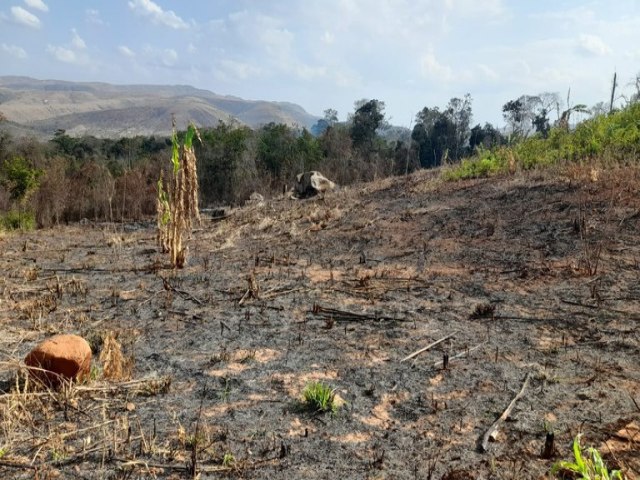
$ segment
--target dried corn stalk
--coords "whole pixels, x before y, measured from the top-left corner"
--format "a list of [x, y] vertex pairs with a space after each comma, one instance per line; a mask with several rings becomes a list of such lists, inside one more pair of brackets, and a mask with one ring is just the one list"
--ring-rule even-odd
[[183, 247], [183, 236], [191, 232], [194, 218], [199, 224], [201, 220], [198, 208], [198, 184], [195, 153], [193, 147], [194, 136], [200, 139], [198, 130], [193, 124], [189, 125], [182, 148], [179, 144], [174, 124], [172, 139], [172, 172], [168, 192], [164, 189], [164, 182], [162, 174], [158, 183], [157, 214], [158, 236], [159, 244], [163, 251], [169, 253], [171, 257], [171, 262], [174, 267], [182, 268], [186, 260], [186, 247]]

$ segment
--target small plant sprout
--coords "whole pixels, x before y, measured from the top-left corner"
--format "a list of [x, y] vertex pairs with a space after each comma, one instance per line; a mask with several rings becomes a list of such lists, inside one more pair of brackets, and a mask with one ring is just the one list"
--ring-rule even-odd
[[235, 458], [233, 454], [228, 452], [226, 452], [223, 457], [222, 462], [223, 466], [228, 468], [232, 467], [235, 463]]
[[335, 398], [335, 389], [321, 382], [311, 382], [303, 389], [303, 402], [306, 409], [315, 413], [324, 413], [328, 412], [335, 413], [339, 407]]
[[605, 465], [600, 454], [595, 448], [591, 447], [587, 448], [587, 456], [583, 456], [580, 440], [581, 434], [578, 434], [573, 442], [573, 449], [574, 461], [559, 461], [554, 464], [551, 470], [551, 474], [556, 476], [560, 473], [560, 478], [565, 478], [565, 474], [569, 474], [576, 478], [583, 480], [625, 480], [620, 470], [609, 471]]

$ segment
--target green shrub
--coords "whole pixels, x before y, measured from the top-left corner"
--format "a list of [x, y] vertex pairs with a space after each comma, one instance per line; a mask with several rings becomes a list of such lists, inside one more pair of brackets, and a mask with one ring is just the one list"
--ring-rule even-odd
[[458, 180], [463, 179], [487, 177], [494, 174], [506, 171], [508, 168], [508, 149], [503, 147], [493, 150], [479, 149], [474, 157], [462, 160], [460, 164], [444, 172], [444, 178], [447, 180]]
[[37, 188], [42, 171], [31, 167], [26, 159], [20, 156], [15, 156], [5, 162], [3, 167], [4, 173], [12, 199], [16, 200], [20, 200], [26, 197], [29, 193]]
[[519, 167], [525, 170], [529, 170], [541, 166], [545, 166], [554, 163], [557, 159], [557, 155], [553, 149], [549, 148], [549, 140], [536, 136], [524, 140], [513, 147], [515, 158]]
[[26, 211], [22, 212], [15, 210], [10, 210], [10, 211], [0, 216], [0, 227], [4, 230], [31, 230], [35, 229], [36, 223], [34, 212]]
[[526, 170], [555, 164], [561, 161], [580, 162], [597, 160], [602, 161], [612, 160], [616, 161], [637, 160], [640, 149], [640, 104], [635, 104], [609, 115], [598, 115], [581, 123], [572, 131], [559, 127], [552, 128], [547, 139], [538, 135], [524, 139], [508, 147], [497, 147], [490, 150], [479, 150], [474, 156], [443, 172], [443, 178], [447, 181], [490, 176], [516, 168]]

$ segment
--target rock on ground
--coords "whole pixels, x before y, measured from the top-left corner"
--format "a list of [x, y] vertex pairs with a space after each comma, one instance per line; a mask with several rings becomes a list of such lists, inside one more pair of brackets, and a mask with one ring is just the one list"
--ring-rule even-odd
[[78, 335], [66, 334], [59, 334], [44, 341], [31, 350], [24, 360], [29, 369], [30, 374], [38, 380], [50, 386], [57, 386], [62, 379], [75, 380], [81, 380], [89, 375], [92, 355], [90, 346], [86, 340]]
[[309, 171], [297, 175], [297, 182], [295, 186], [295, 197], [302, 198], [309, 197], [335, 188], [335, 183], [325, 177], [322, 173], [315, 171]]

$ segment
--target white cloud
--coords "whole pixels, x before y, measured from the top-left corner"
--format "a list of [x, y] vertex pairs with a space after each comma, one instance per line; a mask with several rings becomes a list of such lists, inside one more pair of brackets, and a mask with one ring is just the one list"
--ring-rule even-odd
[[586, 6], [577, 7], [565, 10], [551, 10], [540, 13], [531, 14], [529, 17], [537, 21], [541, 21], [545, 23], [552, 21], [559, 22], [563, 25], [577, 25], [584, 26], [592, 24], [596, 20], [597, 16], [595, 12]]
[[86, 44], [84, 40], [80, 37], [75, 28], [71, 29], [72, 34], [72, 38], [71, 43], [74, 48], [79, 49], [86, 49]]
[[461, 14], [473, 16], [481, 14], [486, 18], [497, 17], [502, 16], [505, 12], [502, 0], [445, 0], [444, 4], [448, 9], [457, 14]]
[[420, 62], [421, 72], [424, 77], [430, 79], [441, 82], [451, 81], [453, 78], [453, 73], [451, 67], [443, 64], [438, 61], [433, 51], [429, 51], [421, 57]]
[[26, 26], [32, 28], [40, 28], [41, 24], [40, 19], [35, 15], [29, 12], [23, 8], [19, 6], [12, 6], [11, 11], [14, 21], [18, 23]]
[[173, 66], [177, 63], [178, 59], [178, 55], [175, 49], [164, 49], [161, 54], [161, 58], [162, 62], [165, 66], [171, 67]]
[[75, 63], [79, 60], [76, 54], [73, 50], [60, 46], [56, 46], [49, 44], [46, 49], [46, 51], [59, 61], [66, 63]]
[[322, 36], [321, 38], [324, 43], [328, 45], [330, 45], [334, 43], [335, 39], [335, 35], [329, 31], [325, 31]]
[[598, 36], [590, 34], [582, 34], [578, 37], [576, 48], [579, 53], [590, 56], [604, 56], [611, 53], [611, 48]]
[[4, 43], [0, 45], [0, 49], [5, 53], [14, 57], [18, 59], [26, 59], [28, 56], [26, 51], [22, 48], [18, 46], [14, 45], [8, 45]]
[[49, 10], [48, 6], [41, 0], [24, 0], [24, 3], [29, 7], [33, 9], [39, 10], [44, 12], [48, 12]]
[[493, 69], [487, 65], [485, 64], [477, 64], [477, 68], [480, 72], [487, 80], [491, 81], [495, 81], [499, 79], [500, 75]]
[[122, 55], [126, 57], [131, 58], [135, 57], [135, 52], [133, 51], [128, 47], [124, 45], [119, 45], [118, 50]]
[[110, 25], [102, 19], [100, 13], [97, 9], [86, 9], [85, 12], [85, 20], [89, 23], [102, 26]]
[[282, 28], [271, 28], [261, 32], [259, 39], [269, 55], [278, 58], [286, 58], [290, 55], [295, 37], [289, 30]]
[[154, 24], [166, 26], [175, 29], [187, 29], [189, 25], [172, 10], [164, 10], [157, 4], [150, 0], [132, 0], [128, 2], [129, 8], [137, 14], [145, 17], [149, 17]]
[[216, 75], [222, 79], [227, 80], [239, 79], [243, 80], [261, 75], [261, 69], [250, 64], [228, 59], [226, 59], [219, 62], [220, 69], [216, 71]]
[[[172, 48], [161, 49], [146, 45], [142, 50], [141, 55], [139, 55], [139, 59], [144, 61], [150, 66], [158, 68], [174, 68], [179, 62], [180, 58], [176, 50]], [[127, 50], [119, 49], [122, 54]]]
[[295, 73], [298, 78], [305, 80], [313, 80], [320, 77], [325, 77], [327, 73], [327, 68], [323, 66], [312, 66], [301, 63], [295, 67]]

